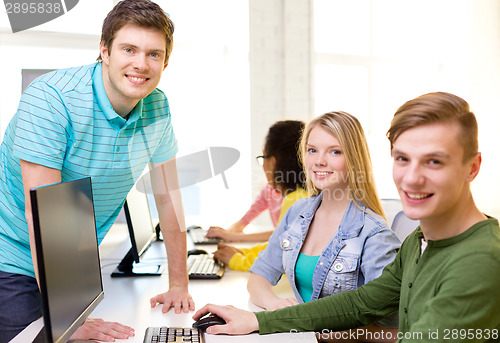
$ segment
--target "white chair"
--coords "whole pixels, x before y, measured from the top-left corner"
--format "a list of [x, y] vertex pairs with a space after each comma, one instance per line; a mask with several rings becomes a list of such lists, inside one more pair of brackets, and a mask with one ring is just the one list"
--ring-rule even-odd
[[393, 220], [397, 213], [399, 213], [402, 209], [401, 201], [400, 199], [384, 198], [385, 199], [381, 199], [382, 206], [384, 210], [387, 221], [390, 225], [393, 221]]
[[391, 229], [395, 232], [399, 239], [403, 242], [406, 237], [412, 232], [416, 229], [419, 224], [419, 220], [413, 220], [407, 217], [402, 210], [397, 213], [392, 222]]

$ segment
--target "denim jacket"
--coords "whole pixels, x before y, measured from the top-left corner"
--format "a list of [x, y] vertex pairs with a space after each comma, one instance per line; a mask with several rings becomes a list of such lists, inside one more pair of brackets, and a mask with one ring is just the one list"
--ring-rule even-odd
[[[313, 291], [311, 300], [348, 290], [354, 289], [380, 276], [384, 267], [393, 260], [400, 246], [400, 241], [382, 218], [368, 210], [361, 203], [357, 204], [368, 213], [359, 209], [351, 199], [336, 232], [330, 239], [320, 256], [313, 275]], [[264, 277], [273, 285], [277, 284], [283, 274], [287, 275], [296, 298], [300, 302], [304, 302], [297, 289], [295, 279], [295, 266], [302, 246], [315, 213], [322, 200], [322, 194], [312, 197], [298, 200], [291, 206], [270, 238], [267, 248], [259, 254], [250, 271]]]

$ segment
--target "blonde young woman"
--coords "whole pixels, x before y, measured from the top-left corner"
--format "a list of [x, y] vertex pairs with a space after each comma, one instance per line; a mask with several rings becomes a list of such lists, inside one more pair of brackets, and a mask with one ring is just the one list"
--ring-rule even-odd
[[[400, 245], [400, 241], [387, 225], [373, 179], [371, 161], [363, 129], [356, 117], [344, 112], [331, 112], [316, 118], [307, 125], [301, 140], [301, 158], [306, 173], [308, 189], [311, 197], [298, 200], [290, 208], [272, 235], [266, 248], [252, 266], [248, 286], [251, 299], [255, 304], [268, 310], [272, 310], [324, 297], [332, 294], [354, 289], [379, 276], [385, 266], [393, 260]], [[274, 292], [272, 286], [278, 282], [285, 273], [296, 298], [279, 298]], [[397, 328], [397, 323], [387, 319], [382, 325]], [[381, 328], [374, 324], [366, 329], [377, 332]]]

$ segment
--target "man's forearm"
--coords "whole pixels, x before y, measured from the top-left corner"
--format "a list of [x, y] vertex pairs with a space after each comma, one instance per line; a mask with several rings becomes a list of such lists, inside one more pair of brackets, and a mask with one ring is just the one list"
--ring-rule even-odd
[[188, 278], [186, 262], [187, 253], [186, 244], [186, 233], [184, 232], [172, 230], [162, 230], [165, 246], [167, 253], [168, 264], [169, 282], [170, 287], [187, 287], [188, 283]]
[[31, 254], [35, 276], [38, 284], [39, 284], [38, 270], [34, 236], [33, 220], [31, 208], [31, 203], [30, 190], [31, 188], [54, 183], [57, 183], [61, 181], [61, 172], [58, 170], [22, 160], [20, 160], [20, 164], [22, 173], [25, 198], [25, 216], [29, 232], [30, 246]]

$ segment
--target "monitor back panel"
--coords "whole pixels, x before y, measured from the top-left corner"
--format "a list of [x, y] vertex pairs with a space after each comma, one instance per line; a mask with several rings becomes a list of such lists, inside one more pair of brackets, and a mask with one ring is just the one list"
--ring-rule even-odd
[[92, 191], [90, 178], [78, 180], [41, 187], [31, 190], [31, 194], [40, 285], [42, 298], [42, 307], [47, 334], [50, 340], [56, 342], [65, 341], [72, 332], [67, 331], [72, 327], [80, 325], [103, 297], [103, 292], [93, 204]]

